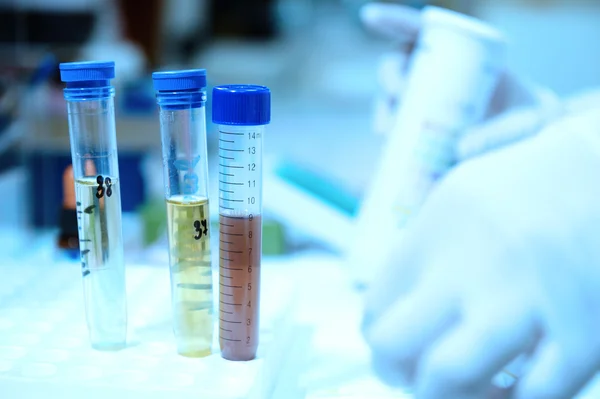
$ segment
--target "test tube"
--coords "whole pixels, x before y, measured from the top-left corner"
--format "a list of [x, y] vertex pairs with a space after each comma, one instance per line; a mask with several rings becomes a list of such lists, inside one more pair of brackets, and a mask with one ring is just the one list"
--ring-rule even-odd
[[213, 292], [210, 245], [210, 231], [205, 107], [206, 99], [206, 71], [202, 69], [156, 72], [152, 75], [158, 104], [160, 108], [160, 122], [163, 158], [165, 195], [167, 214], [173, 329], [176, 338], [178, 354], [188, 357], [202, 357], [210, 354], [213, 336]]
[[259, 339], [260, 275], [262, 240], [262, 147], [265, 127], [270, 121], [270, 91], [267, 87], [250, 85], [226, 85], [213, 88], [213, 122], [218, 125], [219, 137], [219, 189], [220, 247], [219, 321], [220, 347], [222, 357], [229, 360], [240, 361], [253, 360], [256, 356]]
[[402, 230], [417, 211], [436, 182], [453, 166], [456, 143], [463, 131], [483, 117], [504, 66], [506, 45], [502, 34], [493, 28], [473, 18], [449, 10], [428, 6], [422, 11], [423, 26], [410, 62], [406, 85], [393, 129], [385, 144], [371, 184], [363, 199], [356, 222], [356, 231], [363, 232], [357, 240], [350, 240], [348, 254], [355, 282], [361, 285], [368, 285], [374, 274], [373, 265], [382, 264], [397, 232]]
[[126, 346], [127, 320], [126, 287], [122, 232], [120, 184], [119, 178], [114, 109], [114, 90], [109, 81], [114, 78], [114, 62], [76, 62], [59, 64], [61, 80], [67, 84], [64, 93], [67, 104], [72, 161], [75, 184], [75, 191], [86, 317], [92, 347], [99, 350], [118, 350]]

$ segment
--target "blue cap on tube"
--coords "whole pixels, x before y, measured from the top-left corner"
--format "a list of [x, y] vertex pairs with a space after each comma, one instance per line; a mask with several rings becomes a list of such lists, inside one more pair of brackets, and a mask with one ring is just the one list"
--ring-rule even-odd
[[67, 87], [72, 88], [84, 88], [106, 86], [110, 85], [110, 80], [115, 78], [115, 63], [112, 61], [89, 61], [85, 62], [81, 62], [61, 63], [59, 66], [61, 78], [62, 81], [67, 83]]
[[212, 118], [214, 123], [226, 125], [242, 125], [249, 126], [264, 125], [270, 123], [271, 113], [271, 106], [270, 101], [271, 93], [268, 87], [253, 85], [222, 85], [213, 88], [212, 109]]
[[155, 91], [171, 91], [194, 90], [205, 88], [207, 84], [206, 71], [205, 69], [194, 69], [190, 70], [171, 71], [155, 72], [152, 75]]
[[206, 69], [194, 69], [188, 70], [154, 72], [152, 76], [158, 104], [165, 110], [183, 110], [191, 108], [199, 108], [204, 106], [206, 98], [205, 89], [207, 82], [206, 73]]

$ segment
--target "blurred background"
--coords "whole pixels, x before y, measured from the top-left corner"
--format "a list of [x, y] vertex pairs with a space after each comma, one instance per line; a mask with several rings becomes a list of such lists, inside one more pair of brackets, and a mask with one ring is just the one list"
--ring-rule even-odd
[[[138, 253], [164, 241], [164, 213], [158, 118], [150, 77], [151, 71], [178, 68], [207, 68], [210, 86], [226, 83], [250, 83], [268, 85], [273, 93], [273, 120], [266, 137], [265, 208], [265, 253], [282, 253], [313, 247], [337, 251], [340, 247], [328, 239], [332, 229], [345, 229], [372, 171], [383, 139], [372, 132], [373, 98], [378, 90], [377, 67], [380, 56], [394, 44], [367, 31], [359, 21], [359, 10], [364, 0], [151, 0], [140, 3], [124, 0], [0, 0], [0, 193], [0, 228], [4, 253], [19, 253], [35, 239], [47, 240], [56, 234], [62, 201], [62, 174], [70, 159], [66, 113], [56, 64], [60, 62], [97, 59], [117, 61], [117, 125], [125, 218], [126, 253]], [[592, 49], [600, 37], [600, 3], [590, 0], [558, 0], [488, 1], [467, 0], [403, 1], [417, 8], [433, 3], [484, 19], [504, 30], [510, 39], [510, 66], [520, 74], [563, 95], [600, 83], [600, 53]], [[308, 222], [296, 208], [304, 200], [331, 213], [333, 224]], [[209, 119], [209, 152], [215, 157], [215, 130]], [[269, 190], [277, 191], [277, 201], [269, 201]], [[210, 184], [213, 193], [217, 188], [216, 181]]]
[[[363, 28], [358, 14], [364, 0], [55, 0], [0, 0], [0, 262], [17, 263], [21, 260], [46, 267], [61, 254], [57, 247], [69, 247], [68, 234], [77, 236], [76, 223], [62, 241], [60, 221], [63, 204], [63, 171], [71, 163], [66, 108], [57, 66], [59, 62], [90, 60], [115, 60], [116, 111], [126, 262], [167, 268], [166, 219], [158, 113], [150, 73], [161, 69], [207, 68], [209, 87], [227, 83], [264, 84], [272, 89], [272, 118], [265, 139], [263, 254], [269, 256], [304, 254], [340, 254], [353, 228], [352, 220], [362, 195], [371, 178], [384, 138], [374, 132], [375, 97], [379, 91], [378, 68], [383, 55], [395, 48], [393, 43]], [[420, 8], [428, 4], [442, 6], [483, 19], [503, 30], [509, 38], [509, 66], [519, 75], [565, 96], [600, 83], [600, 2], [593, 0], [406, 0], [397, 2]], [[332, 385], [343, 362], [351, 368], [338, 379], [343, 382], [367, 373], [368, 350], [360, 345], [359, 331], [340, 333], [340, 320], [350, 319], [358, 326], [360, 301], [347, 290], [332, 301], [336, 287], [327, 281], [347, 281], [346, 269], [329, 268], [318, 258], [298, 265], [304, 274], [304, 280], [313, 297], [305, 302], [306, 316], [316, 308], [322, 310], [308, 317], [331, 323], [310, 343], [314, 351], [308, 381], [317, 387]], [[207, 105], [209, 169], [217, 171], [217, 131], [211, 122], [210, 94]], [[218, 185], [216, 173], [211, 174], [212, 221], [218, 221]], [[370, 394], [382, 389], [373, 378], [362, 381]], [[357, 391], [357, 385], [338, 383], [349, 391]], [[327, 300], [337, 317], [328, 313]]]

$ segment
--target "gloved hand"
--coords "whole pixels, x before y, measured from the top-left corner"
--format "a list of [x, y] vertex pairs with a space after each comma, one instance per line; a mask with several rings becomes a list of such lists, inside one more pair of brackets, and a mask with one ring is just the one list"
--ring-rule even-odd
[[[459, 148], [458, 159], [461, 160], [478, 154], [537, 132], [550, 120], [561, 113], [557, 97], [549, 90], [524, 81], [507, 70], [501, 76], [496, 90], [491, 100], [485, 117], [486, 121], [494, 122], [486, 129], [477, 129], [472, 132], [464, 132], [464, 143]], [[369, 3], [362, 8], [361, 17], [365, 25], [375, 31], [398, 42], [395, 50], [383, 56], [379, 63], [378, 78], [380, 89], [375, 101], [374, 122], [375, 133], [386, 134], [393, 129], [398, 106], [402, 103], [402, 94], [406, 83], [407, 65], [421, 28], [421, 16], [418, 10], [400, 5], [380, 3]], [[506, 111], [514, 110], [518, 111], [509, 118], [510, 124], [505, 123]], [[515, 118], [521, 127], [518, 131], [512, 128]]]
[[417, 399], [509, 397], [509, 392], [497, 391], [490, 382], [516, 356], [525, 356], [528, 365], [511, 392], [518, 399], [572, 398], [600, 368], [600, 112], [598, 108], [558, 120], [534, 137], [458, 165], [435, 189], [390, 252], [376, 282], [371, 286], [366, 299], [365, 335], [372, 350], [376, 370], [388, 383], [414, 385]]
[[600, 88], [584, 90], [568, 97], [561, 101], [557, 99], [542, 102], [542, 104], [515, 107], [488, 119], [480, 124], [472, 127], [466, 131], [457, 145], [456, 152], [457, 160], [460, 162], [516, 142], [539, 133], [543, 127], [564, 116], [583, 112], [590, 109], [600, 107]]

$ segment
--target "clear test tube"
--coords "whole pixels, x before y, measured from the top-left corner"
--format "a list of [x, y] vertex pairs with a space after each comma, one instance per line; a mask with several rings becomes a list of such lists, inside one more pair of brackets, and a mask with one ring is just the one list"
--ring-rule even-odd
[[423, 26], [410, 62], [405, 90], [402, 94], [403, 101], [398, 111], [393, 129], [385, 144], [371, 184], [366, 191], [356, 220], [357, 230], [363, 233], [357, 240], [350, 240], [347, 255], [356, 283], [368, 285], [374, 273], [372, 265], [381, 265], [396, 235], [417, 211], [434, 185], [454, 164], [456, 143], [464, 129], [479, 121], [484, 115], [505, 64], [506, 45], [502, 34], [493, 28], [473, 18], [448, 10], [430, 6], [423, 9]]
[[213, 90], [213, 122], [219, 126], [219, 187], [220, 247], [219, 322], [220, 346], [222, 358], [239, 361], [251, 360], [255, 358], [259, 342], [260, 273], [262, 242], [262, 146], [266, 126], [270, 121], [270, 90], [264, 86], [242, 85], [216, 86]]
[[201, 357], [210, 355], [213, 337], [213, 290], [210, 245], [210, 231], [205, 107], [206, 101], [206, 71], [202, 69], [156, 72], [152, 75], [158, 104], [160, 108], [160, 119], [164, 172], [165, 195], [167, 214], [173, 325], [179, 354], [188, 357]]
[[66, 82], [64, 93], [67, 104], [73, 171], [75, 181], [76, 201], [86, 316], [92, 348], [102, 350], [117, 350], [126, 346], [127, 322], [126, 288], [122, 233], [121, 203], [114, 107], [114, 89], [109, 82], [114, 76], [114, 62], [78, 62], [60, 64], [61, 81]]

